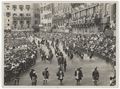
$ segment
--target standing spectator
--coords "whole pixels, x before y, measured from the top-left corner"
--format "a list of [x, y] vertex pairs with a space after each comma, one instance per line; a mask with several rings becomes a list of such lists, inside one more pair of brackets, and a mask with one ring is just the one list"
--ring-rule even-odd
[[60, 85], [62, 85], [63, 77], [64, 77], [64, 73], [62, 69], [60, 67], [57, 73], [58, 79], [59, 81], [60, 79]]
[[32, 79], [32, 77], [34, 69], [31, 69], [30, 73], [29, 74], [31, 81]]
[[115, 86], [116, 84], [116, 70], [114, 70], [113, 73], [114, 74], [110, 76], [110, 86]]
[[114, 76], [112, 77], [111, 75], [110, 80], [110, 86], [115, 86], [116, 84], [116, 77]]
[[66, 72], [67, 62], [65, 58], [64, 59], [64, 72]]
[[32, 69], [30, 73], [30, 77], [32, 81], [32, 85], [36, 85], [37, 83], [37, 75], [34, 69]]
[[49, 74], [48, 67], [46, 68], [45, 69], [42, 73], [43, 77], [44, 77], [43, 81], [43, 85], [47, 84], [47, 80], [49, 79]]
[[99, 71], [98, 73], [97, 67], [96, 67], [92, 74], [92, 78], [93, 78], [94, 85], [97, 85], [97, 83], [99, 79]]
[[82, 80], [83, 74], [81, 68], [82, 67], [78, 68], [77, 69], [75, 72], [75, 78], [77, 82], [76, 84], [79, 85], [80, 84], [80, 80]]
[[15, 76], [14, 86], [15, 85], [19, 85], [19, 81], [20, 77], [19, 79], [20, 71], [16, 68], [14, 72]]

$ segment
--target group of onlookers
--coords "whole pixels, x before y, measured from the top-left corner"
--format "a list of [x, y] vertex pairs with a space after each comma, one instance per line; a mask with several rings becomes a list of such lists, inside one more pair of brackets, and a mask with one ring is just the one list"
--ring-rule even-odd
[[24, 73], [26, 71], [32, 66], [36, 64], [37, 54], [37, 50], [35, 45], [31, 44], [27, 45], [28, 46], [21, 48], [23, 47], [14, 47], [10, 49], [7, 49], [7, 50], [4, 56], [5, 57], [4, 64], [4, 81], [5, 79], [4, 83], [6, 84], [10, 82], [10, 80], [15, 80], [15, 84], [16, 86], [19, 82], [19, 78], [20, 74]]

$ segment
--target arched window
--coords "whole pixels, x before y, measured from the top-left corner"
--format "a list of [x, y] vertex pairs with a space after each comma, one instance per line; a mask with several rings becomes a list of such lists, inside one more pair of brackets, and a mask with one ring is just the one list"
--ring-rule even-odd
[[13, 17], [17, 16], [16, 12], [15, 14], [14, 12]]

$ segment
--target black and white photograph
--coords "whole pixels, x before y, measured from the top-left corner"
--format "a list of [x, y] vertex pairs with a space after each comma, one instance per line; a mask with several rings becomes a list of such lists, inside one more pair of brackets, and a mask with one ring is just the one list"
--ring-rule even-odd
[[46, 2], [38, 1], [16, 1], [6, 1], [2, 2], [2, 15], [3, 23], [2, 21], [3, 26], [4, 52], [3, 50], [4, 55], [3, 60], [3, 85], [6, 86], [35, 86], [76, 86], [74, 87], [81, 86], [97, 86], [95, 87], [103, 86], [107, 86], [111, 87], [116, 86], [117, 82], [118, 74], [117, 76], [118, 71], [117, 67], [118, 65], [116, 56], [117, 52], [116, 46], [117, 40], [116, 42], [117, 32], [117, 14], [118, 12], [117, 7], [118, 3], [113, 1], [109, 2], [91, 1], [92, 2], [78, 1], [77, 2], [71, 1], [67, 2], [59, 1]]

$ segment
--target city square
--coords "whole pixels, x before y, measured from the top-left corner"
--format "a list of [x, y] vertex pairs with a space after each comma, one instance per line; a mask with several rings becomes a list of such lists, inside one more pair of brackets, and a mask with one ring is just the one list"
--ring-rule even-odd
[[60, 3], [54, 2], [23, 2], [4, 2], [3, 6], [4, 12], [4, 85], [7, 86], [115, 86], [116, 84], [116, 2], [106, 3], [68, 3], [58, 2]]

